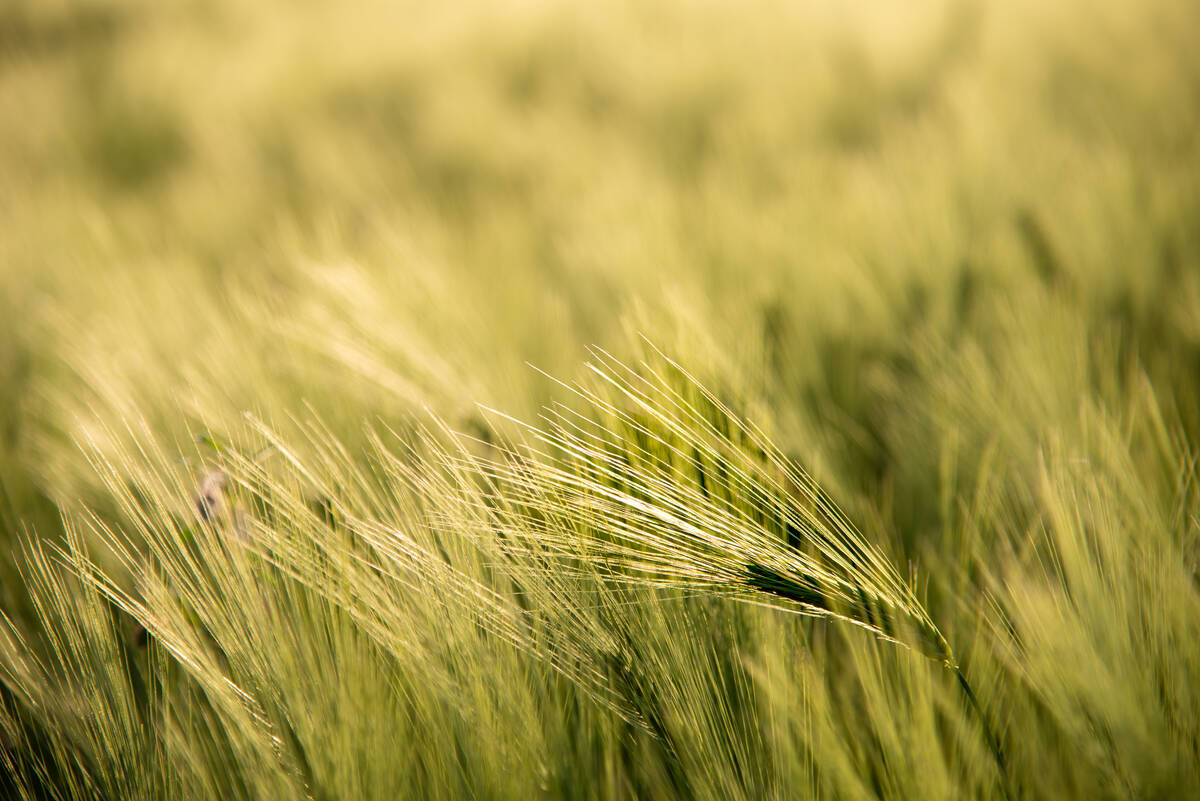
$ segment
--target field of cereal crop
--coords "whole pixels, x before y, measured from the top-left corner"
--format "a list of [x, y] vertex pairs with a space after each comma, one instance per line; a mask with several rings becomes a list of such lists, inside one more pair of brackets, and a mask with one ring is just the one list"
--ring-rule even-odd
[[539, 2], [6, 0], [0, 25], [0, 797], [47, 799], [1183, 799], [1200, 795], [1200, 59], [1200, 7], [1190, 0], [826, 2]]

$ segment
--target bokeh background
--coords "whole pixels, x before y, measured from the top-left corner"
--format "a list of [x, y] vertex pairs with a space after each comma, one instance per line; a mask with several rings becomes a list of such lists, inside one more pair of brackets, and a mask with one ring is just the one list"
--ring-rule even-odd
[[[74, 446], [94, 393], [116, 385], [169, 424], [184, 405], [281, 414], [308, 402], [345, 423], [426, 403], [453, 414], [480, 400], [520, 414], [534, 410], [547, 391], [526, 364], [569, 375], [594, 342], [620, 353], [635, 331], [678, 353], [723, 362], [770, 400], [784, 438], [835, 439], [848, 475], [920, 472], [936, 459], [928, 438], [907, 439], [926, 342], [945, 344], [955, 366], [926, 369], [960, 393], [1027, 393], [1039, 414], [1071, 416], [1089, 378], [1067, 339], [1111, 338], [1167, 380], [1192, 412], [1200, 335], [1200, 189], [1197, 148], [1200, 66], [1191, 43], [1200, 12], [1187, 0], [1143, 2], [683, 3], [139, 2], [135, 0], [9, 0], [0, 11], [0, 346], [6, 537], [24, 520], [53, 532], [60, 505], [79, 498], [88, 479]], [[990, 337], [1015, 336], [1029, 352], [1026, 373], [979, 384]], [[4, 605], [18, 604], [6, 548]]]

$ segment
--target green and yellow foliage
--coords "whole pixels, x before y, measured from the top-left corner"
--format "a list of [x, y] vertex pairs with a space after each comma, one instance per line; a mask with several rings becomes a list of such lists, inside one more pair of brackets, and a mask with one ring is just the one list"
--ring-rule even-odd
[[301, 2], [213, 0], [7, 0], [0, 9], [0, 797], [31, 799], [1180, 799], [1200, 796], [1200, 60], [1200, 6], [1190, 0], [827, 2]]

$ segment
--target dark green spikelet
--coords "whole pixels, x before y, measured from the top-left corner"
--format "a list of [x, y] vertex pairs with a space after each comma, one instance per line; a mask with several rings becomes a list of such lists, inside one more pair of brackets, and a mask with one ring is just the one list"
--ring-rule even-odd
[[754, 589], [779, 596], [802, 605], [833, 612], [826, 599], [815, 582], [798, 581], [790, 579], [774, 570], [754, 562], [747, 566], [747, 584]]

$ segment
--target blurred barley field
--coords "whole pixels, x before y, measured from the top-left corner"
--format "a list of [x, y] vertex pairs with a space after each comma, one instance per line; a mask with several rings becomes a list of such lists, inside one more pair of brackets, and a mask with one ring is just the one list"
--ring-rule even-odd
[[1190, 0], [827, 2], [235, 2], [231, 0], [6, 0], [0, 7], [0, 797], [31, 799], [1186, 799], [1200, 796], [1200, 199], [1200, 6]]

